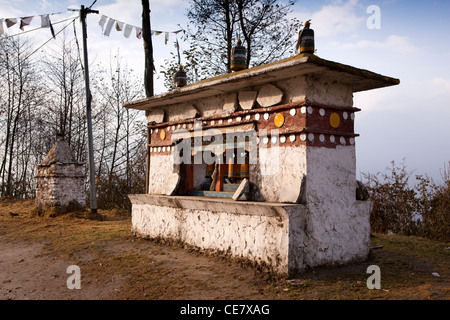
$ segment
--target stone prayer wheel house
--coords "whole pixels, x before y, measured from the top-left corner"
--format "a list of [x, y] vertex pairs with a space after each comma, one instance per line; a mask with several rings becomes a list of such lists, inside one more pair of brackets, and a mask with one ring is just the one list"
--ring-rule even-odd
[[353, 93], [400, 84], [398, 80], [364, 70], [322, 59], [313, 54], [301, 54], [291, 58], [194, 83], [158, 96], [127, 103], [125, 107], [146, 111], [148, 128], [147, 194], [128, 195], [132, 203], [132, 231], [139, 237], [171, 239], [204, 249], [226, 253], [233, 257], [243, 258], [266, 267], [279, 274], [289, 276], [311, 267], [342, 264], [367, 259], [369, 252], [369, 216], [371, 204], [362, 194], [356, 178], [355, 138], [359, 135], [354, 132], [355, 114], [361, 110], [353, 106]]
[[76, 207], [85, 207], [86, 203], [85, 185], [84, 163], [76, 162], [70, 147], [63, 137], [59, 136], [57, 141], [50, 150], [42, 162], [37, 168], [36, 183], [36, 207], [41, 210], [64, 210], [67, 206]]

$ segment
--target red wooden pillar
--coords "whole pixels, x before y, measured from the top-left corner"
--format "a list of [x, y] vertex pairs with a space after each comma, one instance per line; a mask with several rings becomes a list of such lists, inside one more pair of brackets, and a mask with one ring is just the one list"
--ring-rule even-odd
[[216, 181], [215, 191], [219, 192], [223, 191], [224, 188], [223, 187], [224, 176], [225, 168], [227, 164], [218, 164], [217, 180]]

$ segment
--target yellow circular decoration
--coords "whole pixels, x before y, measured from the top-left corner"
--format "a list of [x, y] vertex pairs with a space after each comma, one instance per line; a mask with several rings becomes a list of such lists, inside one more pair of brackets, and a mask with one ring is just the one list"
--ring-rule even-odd
[[161, 140], [165, 140], [166, 136], [165, 130], [161, 130], [160, 136]]
[[281, 127], [284, 125], [285, 119], [283, 115], [279, 113], [275, 115], [274, 121], [275, 125], [280, 128]]
[[332, 113], [330, 116], [330, 123], [331, 127], [336, 128], [338, 128], [340, 124], [340, 116], [336, 113]]

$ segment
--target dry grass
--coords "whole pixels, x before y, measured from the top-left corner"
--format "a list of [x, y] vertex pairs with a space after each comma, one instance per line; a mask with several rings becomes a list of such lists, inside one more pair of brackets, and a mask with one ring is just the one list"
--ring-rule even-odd
[[[392, 236], [376, 234], [372, 237], [372, 244], [384, 247], [374, 250], [369, 261], [348, 266], [316, 269], [305, 273], [292, 280], [274, 279], [227, 259], [203, 254], [176, 246], [164, 245], [132, 236], [130, 218], [113, 211], [98, 211], [104, 219], [94, 220], [85, 215], [73, 213], [55, 217], [33, 216], [34, 202], [0, 198], [0, 241], [15, 241], [44, 244], [42, 255], [50, 255], [58, 259], [76, 261], [82, 266], [83, 277], [100, 285], [108, 282], [113, 277], [124, 279], [120, 287], [112, 289], [110, 298], [115, 299], [284, 299], [288, 300], [319, 299], [449, 299], [450, 256], [449, 243], [433, 241], [417, 237]], [[369, 290], [366, 286], [368, 265], [377, 264], [381, 269], [382, 290]], [[436, 271], [441, 277], [432, 276]]]

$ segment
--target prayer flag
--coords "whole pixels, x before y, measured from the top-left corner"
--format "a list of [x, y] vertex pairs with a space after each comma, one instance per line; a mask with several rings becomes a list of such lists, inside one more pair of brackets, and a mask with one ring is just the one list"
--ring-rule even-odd
[[130, 38], [129, 37], [132, 31], [133, 27], [132, 25], [126, 24], [124, 31], [124, 35], [126, 38]]
[[24, 31], [23, 27], [26, 26], [28, 26], [31, 22], [33, 18], [33, 16], [29, 17], [22, 17], [21, 19], [20, 28], [23, 32]]
[[9, 28], [16, 24], [17, 23], [17, 19], [15, 18], [8, 18], [10, 19], [5, 19], [5, 21], [7, 28]]
[[165, 32], [165, 44], [166, 46], [169, 40], [169, 32]]
[[116, 24], [116, 30], [118, 31], [122, 31], [123, 29], [123, 27], [124, 23], [119, 21], [117, 21]]
[[102, 15], [100, 20], [99, 23], [100, 27], [101, 25], [102, 31], [103, 33], [104, 27], [104, 26], [106, 22], [107, 17], [104, 15]]
[[136, 37], [139, 39], [141, 39], [142, 33], [142, 28], [136, 27], [135, 26], [136, 32]]
[[112, 28], [114, 24], [116, 21], [114, 19], [110, 18], [106, 26], [104, 33], [104, 35], [109, 36]]

